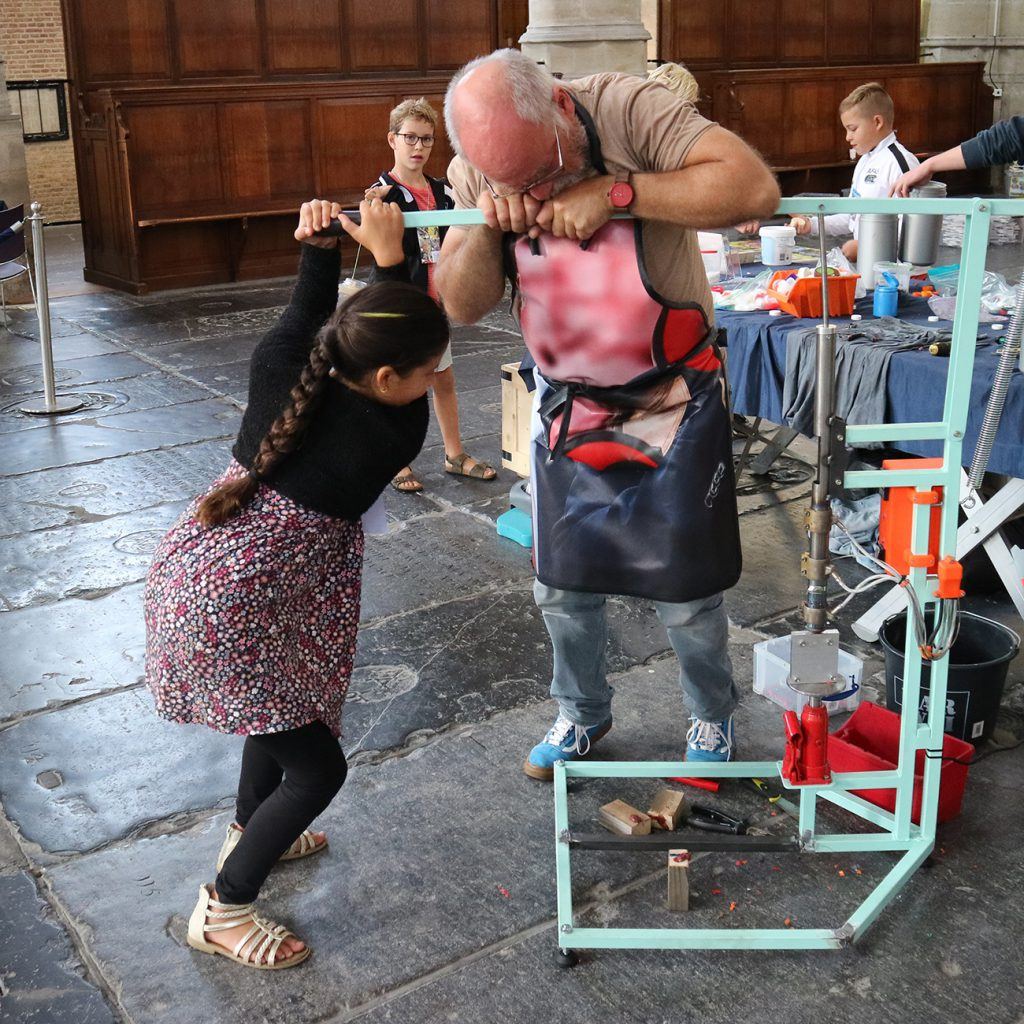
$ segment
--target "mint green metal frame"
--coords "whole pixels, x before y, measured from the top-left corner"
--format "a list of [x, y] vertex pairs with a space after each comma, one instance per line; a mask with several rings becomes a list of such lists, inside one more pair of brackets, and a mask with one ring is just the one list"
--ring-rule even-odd
[[[558, 943], [561, 948], [741, 949], [834, 949], [859, 939], [915, 873], [934, 848], [941, 762], [938, 757], [924, 757], [920, 825], [911, 822], [916, 752], [942, 750], [948, 657], [932, 664], [927, 721], [920, 725], [914, 713], [902, 716], [898, 764], [893, 771], [837, 773], [829, 786], [790, 787], [781, 776], [781, 762], [685, 763], [686, 775], [703, 778], [776, 778], [799, 793], [799, 849], [816, 853], [892, 851], [902, 856], [859, 907], [836, 929], [577, 928], [574, 923], [571, 882], [567, 783], [570, 778], [666, 778], [681, 773], [680, 762], [558, 762], [554, 776]], [[783, 199], [778, 212], [785, 214], [849, 213], [960, 214], [966, 216], [953, 336], [942, 421], [938, 422], [847, 426], [848, 443], [931, 439], [943, 441], [943, 463], [939, 469], [857, 471], [845, 473], [844, 483], [853, 489], [911, 485], [920, 490], [942, 487], [946, 496], [958, 494], [989, 224], [993, 215], [1024, 216], [1024, 200]], [[881, 831], [861, 834], [819, 834], [816, 829], [817, 799], [824, 799], [859, 816]], [[907, 629], [903, 707], [920, 707], [921, 655]], [[958, 501], [946, 500], [941, 509], [940, 554], [955, 555]], [[911, 551], [927, 553], [931, 506], [913, 506]], [[895, 810], [891, 814], [848, 792], [864, 788], [896, 790]], [[922, 604], [934, 603], [925, 568], [911, 568], [910, 581]]]
[[[799, 793], [799, 849], [813, 853], [892, 852], [902, 855], [873, 891], [842, 925], [834, 929], [711, 929], [575, 928], [572, 902], [567, 782], [571, 778], [664, 778], [680, 774], [682, 762], [558, 762], [554, 776], [558, 943], [561, 948], [717, 949], [834, 949], [858, 940], [899, 892], [934, 848], [941, 759], [925, 756], [920, 824], [911, 823], [916, 752], [942, 750], [948, 657], [932, 664], [927, 722], [919, 724], [914, 714], [902, 716], [897, 767], [891, 771], [836, 773], [828, 786], [790, 787], [781, 776], [781, 762], [685, 763], [687, 776], [706, 778], [776, 778]], [[993, 215], [1024, 216], [1024, 200], [992, 199], [783, 199], [781, 214], [877, 213], [965, 215], [965, 225], [955, 321], [942, 420], [937, 422], [846, 426], [848, 442], [938, 439], [944, 443], [942, 465], [939, 469], [857, 471], [846, 472], [844, 482], [850, 488], [912, 486], [922, 491], [941, 486], [946, 495], [958, 494], [989, 224]], [[816, 829], [817, 799], [824, 799], [853, 813], [879, 830], [873, 833], [819, 834]], [[469, 227], [484, 223], [477, 209], [404, 214], [406, 227], [444, 226]], [[907, 629], [903, 706], [917, 709], [920, 701], [921, 656]], [[941, 512], [940, 554], [955, 555], [958, 501], [945, 500]], [[931, 506], [913, 506], [911, 551], [927, 552]], [[895, 812], [887, 812], [850, 793], [850, 789], [895, 789]], [[911, 568], [909, 579], [922, 604], [934, 603], [925, 568]]]

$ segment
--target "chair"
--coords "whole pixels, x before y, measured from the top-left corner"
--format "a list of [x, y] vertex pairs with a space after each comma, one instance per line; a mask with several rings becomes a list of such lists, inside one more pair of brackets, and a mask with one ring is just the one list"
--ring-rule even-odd
[[27, 254], [24, 230], [24, 204], [8, 209], [0, 209], [0, 309], [2, 313], [3, 327], [8, 329], [4, 284], [27, 273], [34, 306], [36, 302], [35, 287]]

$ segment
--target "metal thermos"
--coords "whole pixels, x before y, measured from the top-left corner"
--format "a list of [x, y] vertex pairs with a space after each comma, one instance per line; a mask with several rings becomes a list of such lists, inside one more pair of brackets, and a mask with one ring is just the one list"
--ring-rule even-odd
[[[909, 214], [904, 217], [900, 241], [900, 259], [917, 266], [932, 266], [936, 262], [942, 226], [942, 215], [920, 214]], [[933, 199], [946, 197], [947, 187], [943, 182], [931, 181], [911, 190], [911, 198]]]
[[861, 214], [859, 218], [857, 270], [865, 289], [873, 289], [875, 280], [874, 267], [877, 262], [891, 262], [896, 260], [898, 244], [898, 217], [894, 214]]

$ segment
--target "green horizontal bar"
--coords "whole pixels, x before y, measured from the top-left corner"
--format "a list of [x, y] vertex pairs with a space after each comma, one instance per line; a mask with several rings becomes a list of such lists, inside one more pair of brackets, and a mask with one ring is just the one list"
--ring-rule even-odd
[[959, 488], [959, 471], [953, 473], [946, 469], [933, 468], [914, 470], [883, 470], [849, 471], [844, 474], [844, 483], [847, 488], [856, 489], [862, 488], [869, 489], [888, 487], [911, 486], [927, 488], [937, 486], [948, 486], [951, 476], [958, 492]]
[[[788, 198], [780, 202], [778, 214], [807, 213], [917, 213], [955, 215], [975, 212], [979, 205], [987, 203], [992, 212], [1003, 215], [1024, 217], [1024, 200], [934, 199], [859, 199], [839, 198], [817, 199]], [[426, 227], [430, 226], [461, 227], [483, 225], [485, 221], [481, 211], [475, 208], [460, 210], [426, 211], [403, 214], [405, 227]], [[615, 219], [629, 219], [629, 214], [614, 214]]]
[[839, 792], [853, 789], [872, 788], [893, 788], [900, 784], [900, 773], [896, 770], [880, 770], [882, 771], [833, 773], [833, 786], [818, 790], [823, 793], [828, 791]]
[[680, 761], [666, 762], [620, 762], [576, 761], [564, 763], [565, 775], [575, 777], [600, 778], [666, 778], [675, 776], [701, 778], [778, 778], [780, 773], [780, 762], [771, 761], [757, 762], [713, 762], [693, 763]]
[[838, 949], [847, 943], [837, 937], [835, 931], [826, 929], [665, 929], [618, 928], [574, 928], [572, 932], [558, 934], [558, 943], [561, 948], [644, 949]]
[[947, 433], [946, 425], [940, 421], [933, 423], [918, 423], [846, 425], [846, 439], [848, 443], [875, 441], [885, 442], [899, 440], [945, 440]]
[[845, 198], [793, 197], [782, 199], [777, 211], [784, 214], [831, 213], [864, 214], [940, 214], [944, 215], [971, 214], [978, 212], [998, 212], [1010, 216], [1024, 216], [1024, 200], [997, 200], [973, 197], [953, 199]]
[[815, 835], [813, 842], [813, 849], [809, 853], [848, 853], [903, 852], [913, 848], [916, 842], [914, 839], [898, 840], [889, 835], [876, 835], [850, 834], [848, 835]]

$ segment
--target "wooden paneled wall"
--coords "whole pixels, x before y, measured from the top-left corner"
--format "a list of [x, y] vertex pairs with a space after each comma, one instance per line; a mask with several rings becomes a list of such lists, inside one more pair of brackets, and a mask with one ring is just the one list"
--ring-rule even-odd
[[659, 0], [659, 58], [681, 62], [694, 70], [709, 69], [897, 63], [916, 62], [919, 52], [920, 0], [808, 0], [802, 3], [791, 0]]
[[[194, 0], [64, 0], [64, 17], [74, 99], [75, 140], [88, 280], [136, 291], [277, 275], [293, 271], [298, 253], [291, 235], [298, 204], [316, 195], [352, 204], [393, 158], [386, 141], [388, 111], [404, 97], [426, 95], [439, 111], [451, 71], [523, 33], [528, 9], [524, 0]], [[429, 171], [442, 175], [452, 154], [440, 125]]]
[[515, 5], [506, 13], [496, 0], [184, 0], [65, 0], [66, 36], [77, 87], [85, 91], [99, 87], [132, 84], [179, 84], [218, 80], [276, 81], [286, 78], [369, 76], [454, 70], [471, 57], [493, 49], [500, 29], [515, 15]]
[[[292, 236], [298, 204], [316, 195], [352, 204], [392, 159], [385, 140], [388, 111], [404, 97], [426, 95], [439, 109], [451, 71], [475, 56], [519, 39], [527, 20], [525, 0], [64, 0], [87, 279], [133, 292], [293, 273], [298, 253]], [[755, 145], [777, 169], [804, 188], [832, 187], [820, 177], [833, 171], [848, 181], [849, 165], [837, 118], [837, 103], [855, 84], [877, 77], [896, 100], [901, 139], [914, 150], [935, 151], [964, 139], [991, 121], [991, 92], [982, 83], [982, 64], [916, 65], [917, 0], [860, 0], [858, 6], [827, 0], [797, 6], [787, 0], [662, 0], [662, 57], [684, 60], [699, 75], [705, 112]], [[443, 173], [452, 154], [440, 126], [428, 171]], [[864, 61], [867, 66], [828, 66]]]
[[983, 62], [895, 65], [868, 65], [830, 68], [717, 71], [702, 76], [705, 88], [712, 94], [711, 116], [755, 147], [773, 167], [781, 171], [834, 164], [849, 165], [848, 148], [838, 114], [839, 102], [857, 86], [871, 80], [880, 82], [893, 98], [896, 113], [895, 124], [901, 142], [915, 153], [931, 153], [952, 147], [991, 122], [991, 92], [983, 81]]

